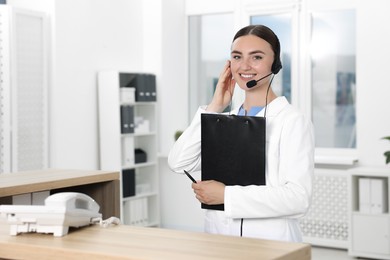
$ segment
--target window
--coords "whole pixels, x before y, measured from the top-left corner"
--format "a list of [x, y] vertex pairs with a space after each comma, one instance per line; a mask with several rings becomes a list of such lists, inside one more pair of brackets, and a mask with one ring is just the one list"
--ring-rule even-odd
[[190, 117], [191, 120], [200, 105], [206, 105], [211, 101], [218, 79], [226, 60], [230, 59], [230, 48], [234, 33], [233, 15], [229, 13], [227, 14], [220, 14], [189, 16], [189, 109]]
[[312, 30], [310, 51], [312, 71], [312, 119], [315, 126], [316, 146], [323, 148], [356, 148], [356, 133], [355, 129], [356, 123], [355, 103], [356, 89], [356, 61], [355, 12], [351, 10], [319, 12], [312, 14]]
[[250, 23], [254, 25], [262, 24], [270, 28], [278, 36], [281, 46], [281, 60], [283, 68], [278, 74], [278, 75], [273, 82], [272, 88], [277, 95], [284, 96], [291, 102], [291, 58], [292, 48], [291, 23], [292, 25], [291, 18], [292, 20], [291, 14], [279, 14], [277, 15], [266, 15], [252, 16]]

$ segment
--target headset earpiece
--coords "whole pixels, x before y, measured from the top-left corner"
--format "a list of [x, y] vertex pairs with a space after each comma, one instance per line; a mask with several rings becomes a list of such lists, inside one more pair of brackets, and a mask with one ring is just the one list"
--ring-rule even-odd
[[279, 59], [278, 59], [276, 60], [275, 60], [272, 66], [271, 71], [273, 74], [277, 74], [282, 68], [282, 65]]

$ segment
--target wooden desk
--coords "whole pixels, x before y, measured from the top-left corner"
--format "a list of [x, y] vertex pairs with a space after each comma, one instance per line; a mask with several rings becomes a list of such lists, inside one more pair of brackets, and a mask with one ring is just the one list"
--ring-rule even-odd
[[46, 169], [48, 170], [26, 171], [0, 174], [0, 204], [12, 204], [12, 196], [17, 195], [42, 191], [50, 191], [50, 194], [66, 191], [82, 192], [93, 198], [100, 206], [100, 211], [105, 219], [111, 216], [120, 217], [120, 209], [119, 172], [102, 171], [68, 170]]
[[230, 259], [261, 260], [275, 259], [282, 260], [311, 260], [311, 245], [300, 243], [292, 243], [208, 234], [156, 228], [150, 228], [120, 225], [104, 228], [97, 225], [72, 230], [65, 237], [54, 237], [50, 234], [32, 233], [26, 233], [15, 236], [9, 236], [9, 228], [2, 219], [0, 223], [0, 258], [15, 259], [79, 259], [83, 260], [90, 259], [98, 260], [119, 259], [129, 259], [188, 260], [217, 259], [226, 260]]

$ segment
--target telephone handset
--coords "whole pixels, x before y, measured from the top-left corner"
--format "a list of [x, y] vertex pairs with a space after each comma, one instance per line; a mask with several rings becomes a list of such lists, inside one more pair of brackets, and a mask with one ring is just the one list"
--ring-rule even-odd
[[53, 207], [58, 206], [64, 206], [70, 211], [74, 210], [75, 211], [81, 210], [81, 213], [83, 210], [90, 211], [98, 214], [100, 207], [92, 198], [87, 195], [82, 193], [72, 192], [63, 192], [61, 193], [57, 193], [46, 198], [45, 202], [45, 206]]
[[10, 234], [14, 235], [25, 232], [51, 233], [55, 236], [63, 236], [67, 234], [70, 227], [79, 227], [89, 225], [93, 223], [97, 220], [101, 220], [102, 216], [99, 212], [99, 206], [92, 198], [85, 194], [74, 192], [64, 192], [51, 195], [45, 199], [45, 205], [0, 205], [0, 216], [5, 216], [10, 226]]

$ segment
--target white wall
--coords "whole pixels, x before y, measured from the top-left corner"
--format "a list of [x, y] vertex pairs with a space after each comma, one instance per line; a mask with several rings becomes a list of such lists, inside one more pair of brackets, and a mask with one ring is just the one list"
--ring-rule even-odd
[[108, 1], [98, 0], [71, 0], [63, 1], [57, 0], [55, 8], [55, 67], [54, 79], [51, 98], [51, 166], [58, 168], [95, 169], [99, 168], [98, 159], [97, 82], [96, 74], [99, 70], [112, 69], [141, 71], [143, 64], [142, 52], [143, 48], [142, 27], [142, 6], [140, 2], [136, 1], [116, 0], [114, 4]]
[[158, 103], [160, 111], [159, 125], [160, 139], [160, 153], [164, 156], [168, 154], [170, 148], [174, 142], [174, 133], [178, 130], [182, 130], [187, 126], [188, 120], [188, 105], [187, 66], [187, 62], [186, 53], [187, 49], [186, 28], [187, 24], [185, 19], [184, 10], [184, 0], [163, 0], [164, 4], [162, 7], [162, 71], [161, 75], [160, 88], [158, 93], [159, 97]]

